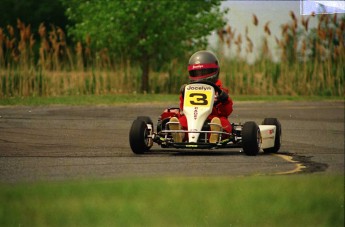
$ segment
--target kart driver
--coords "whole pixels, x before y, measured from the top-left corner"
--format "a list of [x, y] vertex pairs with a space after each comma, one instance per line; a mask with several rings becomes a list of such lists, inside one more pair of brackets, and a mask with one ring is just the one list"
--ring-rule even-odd
[[[195, 53], [190, 57], [188, 66], [189, 76], [190, 82], [210, 82], [215, 84], [223, 90], [219, 95], [216, 91], [215, 104], [212, 111], [207, 120], [211, 122], [210, 129], [212, 131], [220, 131], [221, 126], [226, 133], [231, 133], [232, 127], [228, 119], [233, 110], [233, 102], [228, 93], [228, 89], [224, 88], [221, 81], [219, 79], [219, 70], [220, 72], [219, 62], [216, 55], [209, 51], [203, 50]], [[175, 117], [172, 117], [169, 122], [173, 122], [176, 124], [169, 124], [169, 128], [172, 130], [178, 130], [182, 129], [187, 130], [187, 121], [186, 116], [182, 114], [179, 118]], [[172, 133], [175, 142], [181, 142], [186, 138], [185, 133]], [[180, 92], [180, 110], [183, 111], [184, 95], [184, 90], [186, 85], [182, 85]], [[214, 133], [211, 133], [209, 140], [210, 143], [216, 143], [218, 139], [218, 134]], [[175, 123], [179, 122], [179, 124]]]

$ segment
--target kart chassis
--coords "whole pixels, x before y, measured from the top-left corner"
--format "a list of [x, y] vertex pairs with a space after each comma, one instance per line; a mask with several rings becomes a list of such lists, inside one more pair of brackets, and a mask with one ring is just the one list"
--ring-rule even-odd
[[[169, 125], [174, 124], [178, 124], [178, 122], [170, 122], [171, 117], [180, 117], [180, 108], [168, 108], [159, 116], [156, 132], [154, 129], [154, 125], [150, 117], [146, 116], [139, 116], [133, 121], [129, 135], [129, 140], [132, 151], [136, 154], [141, 154], [149, 151], [155, 142], [163, 148], [192, 149], [210, 149], [233, 148], [241, 148], [246, 155], [255, 156], [262, 150], [266, 153], [276, 153], [280, 149], [282, 137], [281, 136], [281, 125], [278, 119], [274, 118], [265, 118], [260, 126], [255, 121], [250, 121], [243, 123], [232, 123], [232, 133], [224, 132], [219, 124], [221, 131], [210, 131], [209, 128], [213, 123], [207, 122], [207, 116], [211, 113], [216, 92], [221, 92], [220, 88], [213, 84], [205, 83], [187, 84], [184, 95], [184, 114], [186, 115], [188, 124], [188, 130], [175, 130], [169, 129]], [[187, 139], [182, 142], [175, 142], [171, 133], [186, 133]], [[218, 140], [214, 143], [210, 143], [208, 139], [210, 134], [218, 134]]]

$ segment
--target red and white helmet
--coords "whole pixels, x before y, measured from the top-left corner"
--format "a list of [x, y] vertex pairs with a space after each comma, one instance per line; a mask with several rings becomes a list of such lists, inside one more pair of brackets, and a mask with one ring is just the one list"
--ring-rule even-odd
[[220, 69], [217, 57], [212, 52], [203, 50], [195, 53], [190, 57], [188, 66], [189, 76], [190, 82], [199, 82], [206, 81], [214, 83], [218, 80], [219, 76], [219, 73]]

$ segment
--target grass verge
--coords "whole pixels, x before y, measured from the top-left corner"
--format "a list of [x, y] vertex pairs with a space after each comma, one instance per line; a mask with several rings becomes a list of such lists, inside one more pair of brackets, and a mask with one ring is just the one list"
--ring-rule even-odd
[[208, 178], [144, 178], [109, 180], [105, 181], [59, 182], [8, 185], [0, 184], [0, 226], [19, 226], [23, 225], [32, 226], [344, 226], [344, 176], [310, 175], [294, 175], [292, 176], [261, 176], [228, 178], [224, 177]]
[[[114, 105], [118, 104], [141, 103], [146, 103], [159, 102], [163, 103], [170, 102], [174, 102], [178, 103], [179, 98], [177, 94], [115, 94], [113, 95], [93, 95], [71, 96], [45, 97], [4, 97], [0, 99], [0, 105], [4, 106], [7, 105], [26, 105], [30, 106], [53, 105]], [[344, 97], [314, 96], [232, 96], [233, 101], [304, 101], [313, 101], [336, 100], [344, 100]]]

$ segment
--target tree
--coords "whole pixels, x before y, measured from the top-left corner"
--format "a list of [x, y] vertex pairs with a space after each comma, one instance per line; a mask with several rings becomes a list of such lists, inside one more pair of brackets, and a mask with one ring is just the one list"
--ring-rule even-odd
[[60, 0], [19, 0], [15, 1], [11, 0], [1, 0], [0, 14], [1, 16], [0, 27], [4, 28], [8, 25], [15, 26], [17, 23], [17, 19], [19, 19], [26, 24], [30, 24], [33, 32], [37, 31], [41, 23], [48, 25], [52, 24], [60, 27], [64, 29], [67, 23], [67, 18], [64, 14], [65, 10]]
[[227, 11], [220, 11], [220, 0], [190, 0], [186, 1], [176, 0], [153, 0], [149, 1], [143, 0], [106, 0], [96, 1], [74, 0], [63, 0], [67, 9], [66, 13], [68, 17], [75, 25], [68, 28], [69, 34], [79, 40], [84, 40], [87, 35], [91, 37], [96, 48], [107, 48], [111, 51], [119, 56], [129, 59], [133, 62], [139, 64], [142, 72], [142, 77], [141, 92], [147, 92], [149, 89], [149, 70], [154, 64], [158, 65], [162, 65], [174, 58], [180, 56], [188, 51], [192, 51], [197, 48], [206, 47], [207, 43], [207, 36], [214, 30], [223, 27], [225, 24], [223, 17]]

